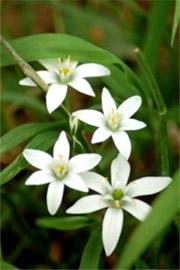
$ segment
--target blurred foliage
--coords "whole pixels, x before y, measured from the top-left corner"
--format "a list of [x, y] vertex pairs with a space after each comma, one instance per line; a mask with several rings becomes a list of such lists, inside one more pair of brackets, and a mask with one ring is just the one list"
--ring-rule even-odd
[[[168, 110], [168, 136], [170, 175], [174, 175], [178, 165], [179, 137], [179, 128], [178, 89], [179, 85], [178, 40], [178, 32], [171, 49], [170, 44], [174, 18], [175, 1], [141, 0], [81, 0], [65, 1], [49, 0], [43, 1], [27, 0], [2, 0], [1, 9], [2, 34], [9, 40], [42, 33], [56, 33], [69, 34], [84, 39], [101, 48], [115, 55], [113, 59], [121, 58], [115, 65], [104, 60], [112, 72], [112, 77], [105, 77], [97, 80], [91, 79], [94, 88], [97, 94], [97, 98], [93, 100], [74, 91], [69, 90], [69, 105], [72, 111], [81, 108], [88, 107], [100, 109], [100, 97], [103, 84], [111, 90], [118, 104], [131, 95], [138, 94], [143, 97], [143, 104], [136, 117], [147, 123], [147, 128], [137, 132], [130, 132], [133, 150], [130, 160], [132, 169], [131, 178], [135, 179], [146, 175], [161, 175], [158, 113], [146, 81], [137, 63], [134, 52], [134, 47], [139, 47], [144, 53], [151, 69], [157, 81]], [[54, 226], [48, 228], [38, 226], [49, 217], [45, 202], [46, 186], [28, 187], [23, 184], [32, 171], [21, 154], [24, 148], [29, 146], [50, 151], [65, 121], [60, 109], [49, 115], [44, 104], [44, 94], [37, 88], [20, 87], [17, 82], [24, 76], [17, 66], [2, 67], [1, 121], [2, 143], [3, 154], [1, 158], [2, 165], [1, 184], [6, 184], [1, 187], [1, 228], [2, 262], [1, 269], [15, 269], [11, 264], [20, 269], [79, 269], [86, 269], [87, 265], [83, 266], [84, 260], [95, 244], [94, 239], [99, 238], [99, 231], [88, 220], [95, 218], [99, 225], [102, 217], [102, 211], [96, 213], [76, 223], [74, 228], [67, 231], [53, 230]], [[179, 230], [179, 219], [177, 215], [171, 218], [172, 222], [168, 224], [144, 250], [133, 265], [131, 269], [178, 269], [178, 249], [177, 234]], [[125, 222], [120, 240], [116, 250], [110, 257], [106, 258], [99, 239], [96, 248], [96, 254], [101, 254], [101, 258], [90, 258], [90, 263], [94, 260], [96, 268], [99, 261], [100, 269], [113, 269], [117, 263], [123, 249], [139, 222], [130, 216], [125, 214]], [[100, 165], [103, 172], [109, 172], [110, 164], [117, 152], [110, 141], [104, 148], [98, 145], [91, 145], [94, 152], [98, 151], [104, 156]], [[82, 194], [76, 191], [66, 190], [63, 203], [56, 216], [62, 218], [67, 208]], [[84, 144], [89, 142], [94, 129], [80, 123], [79, 132], [84, 131]], [[26, 46], [24, 51], [28, 55], [36, 54], [36, 42], [30, 46]], [[88, 226], [77, 230], [76, 229], [86, 222]], [[151, 196], [146, 202], [150, 203], [156, 196]], [[77, 146], [72, 150], [77, 153], [81, 150]], [[33, 67], [37, 68], [37, 63], [32, 62]], [[141, 224], [142, 231], [147, 224]], [[85, 51], [83, 61], [87, 57]], [[48, 43], [43, 45], [48, 49]], [[135, 239], [136, 231], [134, 235], [135, 242], [140, 240]]]

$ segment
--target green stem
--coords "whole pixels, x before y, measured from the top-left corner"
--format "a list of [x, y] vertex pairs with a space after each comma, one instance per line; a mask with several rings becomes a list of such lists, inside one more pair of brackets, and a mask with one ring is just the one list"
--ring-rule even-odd
[[105, 147], [109, 141], [108, 139], [106, 140], [101, 144], [97, 150], [97, 153], [101, 154], [103, 151]]
[[167, 125], [167, 109], [162, 96], [160, 90], [156, 81], [149, 66], [148, 65], [144, 56], [142, 52], [137, 48], [136, 47], [135, 51], [138, 62], [141, 68], [142, 68], [143, 74], [146, 80], [151, 91], [158, 110], [159, 119], [160, 125], [160, 143], [161, 159], [162, 175], [168, 175], [169, 173], [168, 149]]
[[[5, 48], [9, 53], [15, 61], [26, 76], [30, 78], [45, 92], [47, 92], [49, 87], [48, 84], [46, 84], [36, 72], [28, 63], [23, 60], [6, 40], [1, 34], [0, 37], [0, 41]], [[68, 116], [68, 118], [70, 114], [69, 113], [65, 106], [62, 103], [61, 106], [63, 110]]]

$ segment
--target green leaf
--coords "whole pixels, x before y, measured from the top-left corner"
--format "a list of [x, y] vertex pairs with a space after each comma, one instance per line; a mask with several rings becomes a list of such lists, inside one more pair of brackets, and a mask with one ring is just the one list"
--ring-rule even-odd
[[0, 269], [5, 270], [17, 270], [19, 269], [14, 266], [6, 262], [2, 261], [0, 265]]
[[83, 270], [88, 269], [90, 270], [95, 269], [99, 269], [98, 267], [100, 256], [103, 248], [101, 232], [98, 228], [98, 230], [93, 231], [85, 247], [81, 260], [79, 269]]
[[1, 137], [1, 141], [0, 154], [1, 155], [5, 153], [17, 145], [32, 137], [37, 134], [47, 130], [52, 130], [50, 129], [61, 127], [65, 125], [65, 122], [61, 121], [57, 121], [59, 122], [47, 123], [38, 123], [24, 124], [8, 132], [8, 133]]
[[[123, 64], [117, 57], [110, 53], [88, 42], [76, 37], [64, 34], [56, 34], [50, 33], [52, 34], [41, 34], [23, 37], [15, 40], [10, 41], [10, 44], [22, 58], [26, 61], [34, 61], [40, 59], [62, 57], [66, 57], [70, 54], [72, 58], [82, 62], [85, 61], [105, 63], [116, 63]], [[1, 66], [6, 66], [10, 65], [15, 64], [14, 60], [12, 58], [6, 50], [2, 47], [0, 56], [1, 60]]]
[[50, 229], [63, 230], [72, 230], [82, 228], [87, 226], [92, 223], [92, 220], [89, 218], [85, 216], [77, 216], [75, 217], [64, 217], [60, 218], [48, 217], [39, 218], [36, 220], [36, 224], [39, 226]]
[[[41, 150], [46, 151], [54, 144], [59, 134], [58, 132], [52, 131], [47, 131], [47, 132], [40, 134], [37, 135], [33, 138], [31, 142], [27, 144], [25, 148], [37, 149]], [[28, 163], [23, 156], [22, 152], [15, 160], [0, 173], [0, 185], [2, 185], [8, 182], [13, 178], [22, 170], [28, 166]]]
[[165, 228], [171, 221], [175, 215], [178, 211], [179, 207], [178, 201], [179, 195], [179, 185], [180, 169], [175, 175], [172, 182], [168, 188], [158, 196], [153, 205], [152, 211], [145, 221], [139, 225], [130, 238], [126, 245], [123, 249], [121, 256], [116, 266], [116, 269], [129, 269], [132, 265], [146, 249], [151, 243]]
[[172, 47], [174, 42], [175, 36], [177, 29], [180, 19], [180, 1], [178, 0], [176, 0], [175, 9], [173, 24], [172, 32], [171, 41], [171, 47]]

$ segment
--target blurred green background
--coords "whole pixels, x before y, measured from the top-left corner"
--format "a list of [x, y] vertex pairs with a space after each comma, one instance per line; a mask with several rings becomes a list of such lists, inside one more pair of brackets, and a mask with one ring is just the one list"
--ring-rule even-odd
[[[55, 0], [43, 1], [25, 1], [7, 0], [1, 2], [1, 31], [3, 36], [10, 40], [29, 35], [43, 33], [64, 33], [77, 36], [111, 52], [125, 62], [138, 76], [141, 83], [141, 87], [123, 77], [118, 66], [111, 66], [112, 77], [90, 80], [97, 94], [97, 99], [93, 100], [74, 91], [69, 90], [69, 100], [65, 103], [73, 111], [79, 108], [89, 107], [101, 109], [100, 100], [102, 87], [105, 85], [110, 89], [118, 104], [126, 98], [137, 93], [137, 89], [142, 93], [143, 104], [136, 118], [147, 123], [147, 128], [137, 132], [129, 132], [133, 147], [133, 151], [130, 160], [132, 168], [131, 179], [133, 179], [147, 175], [161, 175], [159, 140], [159, 127], [157, 111], [134, 55], [134, 50], [137, 46], [142, 49], [158, 83], [168, 109], [168, 134], [170, 175], [174, 174], [178, 166], [179, 132], [178, 94], [179, 80], [178, 76], [179, 68], [178, 58], [179, 54], [178, 33], [171, 49], [170, 44], [175, 2], [171, 0], [161, 1], [109, 0], [59, 1]], [[48, 215], [45, 199], [47, 186], [28, 187], [23, 184], [33, 169], [29, 167], [16, 175], [14, 179], [1, 188], [1, 197], [2, 207], [1, 215], [2, 253], [5, 260], [21, 269], [78, 269], [82, 253], [93, 225], [79, 230], [61, 231], [43, 228], [37, 225], [36, 219]], [[2, 68], [1, 121], [1, 129], [2, 135], [22, 124], [63, 119], [59, 110], [51, 115], [47, 113], [44, 101], [44, 94], [37, 88], [20, 87], [17, 82], [24, 76], [17, 66]], [[161, 234], [134, 265], [132, 269], [177, 269], [179, 257], [177, 235], [179, 231], [179, 219], [177, 215], [170, 224]], [[100, 269], [112, 269], [116, 263], [118, 256], [131, 233], [139, 222], [130, 216], [125, 214], [125, 222], [122, 235], [116, 250], [110, 257], [106, 258], [103, 251], [100, 262]], [[111, 161], [118, 154], [110, 141], [103, 151], [103, 160], [101, 166], [106, 175], [109, 170]], [[2, 156], [2, 169], [8, 166], [22, 151], [28, 141], [15, 147]], [[67, 207], [83, 194], [70, 190], [66, 190], [62, 206], [58, 212], [57, 216], [63, 216]], [[85, 130], [86, 140], [90, 140], [93, 128], [81, 125], [81, 129]], [[99, 145], [93, 145], [93, 151], [99, 151]], [[151, 196], [146, 201], [150, 203], [155, 198]], [[96, 214], [98, 219], [102, 216], [102, 212]], [[33, 67], [38, 68], [37, 63], [32, 63]], [[55, 138], [61, 130], [57, 128]]]

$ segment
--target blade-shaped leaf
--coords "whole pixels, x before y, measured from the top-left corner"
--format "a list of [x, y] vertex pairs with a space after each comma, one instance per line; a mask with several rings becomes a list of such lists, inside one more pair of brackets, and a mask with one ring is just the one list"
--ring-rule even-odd
[[[17, 39], [10, 42], [10, 44], [22, 58], [26, 61], [34, 61], [40, 59], [62, 57], [68, 57], [69, 54], [75, 59], [79, 61], [88, 61], [92, 62], [93, 61], [103, 63], [117, 63], [121, 64], [121, 61], [117, 57], [110, 53], [88, 42], [76, 37], [65, 34], [56, 34], [50, 33], [52, 34], [43, 34], [28, 36]], [[1, 66], [6, 66], [10, 65], [15, 64], [14, 60], [12, 58], [4, 48], [2, 48], [1, 53]]]
[[1, 155], [5, 153], [9, 150], [28, 139], [35, 135], [44, 131], [53, 129], [54, 128], [61, 127], [65, 125], [65, 122], [63, 121], [57, 121], [59, 122], [47, 123], [38, 123], [24, 124], [10, 131], [3, 136], [1, 138], [1, 142], [0, 153]]
[[[59, 134], [58, 132], [52, 131], [47, 131], [47, 132], [40, 134], [36, 135], [32, 140], [31, 142], [27, 144], [25, 148], [39, 149], [45, 151], [49, 149], [55, 142]], [[2, 185], [8, 182], [13, 178], [22, 170], [28, 166], [28, 163], [23, 156], [22, 153], [13, 161], [13, 162], [0, 173], [0, 185]]]
[[180, 170], [175, 175], [173, 181], [170, 185], [165, 191], [160, 194], [153, 204], [153, 210], [147, 218], [144, 223], [141, 223], [134, 232], [130, 238], [127, 244], [124, 248], [120, 258], [117, 264], [116, 269], [129, 269], [132, 265], [139, 257], [151, 243], [163, 230], [170, 222], [174, 216], [177, 212], [179, 207], [178, 201], [179, 195], [179, 184]]
[[85, 216], [77, 216], [75, 217], [64, 217], [60, 218], [48, 217], [39, 218], [36, 220], [36, 224], [39, 226], [50, 229], [63, 230], [72, 230], [81, 228], [87, 226], [92, 223], [92, 220], [89, 218]]
[[177, 29], [180, 19], [180, 1], [178, 0], [176, 0], [175, 9], [174, 18], [172, 31], [171, 42], [171, 47], [172, 47], [174, 42], [175, 36]]
[[99, 228], [98, 230], [93, 231], [85, 247], [81, 260], [79, 269], [81, 270], [90, 269], [88, 270], [94, 269], [98, 269], [98, 266], [101, 253], [103, 248], [101, 232]]
[[2, 261], [0, 265], [0, 269], [5, 270], [17, 270], [19, 269], [14, 266], [4, 261]]

